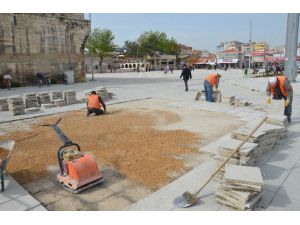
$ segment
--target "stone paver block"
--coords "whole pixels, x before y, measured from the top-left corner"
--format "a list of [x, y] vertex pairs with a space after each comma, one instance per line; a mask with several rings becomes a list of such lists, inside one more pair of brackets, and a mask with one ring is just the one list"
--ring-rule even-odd
[[40, 202], [39, 202], [34, 198], [30, 195], [29, 194], [16, 198], [13, 199], [0, 205], [0, 211], [20, 211], [29, 210], [36, 207], [40, 205]]
[[132, 204], [133, 203], [125, 198], [120, 197], [122, 196], [111, 196], [101, 201], [97, 204], [97, 209], [100, 210], [108, 211], [115, 210], [123, 210], [127, 208], [128, 206]]

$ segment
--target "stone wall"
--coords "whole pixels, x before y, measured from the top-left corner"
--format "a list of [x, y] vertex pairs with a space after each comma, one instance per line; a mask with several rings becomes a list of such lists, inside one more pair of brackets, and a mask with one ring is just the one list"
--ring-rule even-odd
[[56, 79], [66, 70], [74, 70], [75, 74], [75, 82], [85, 81], [84, 50], [86, 41], [90, 31], [90, 20], [84, 20], [84, 14], [28, 14], [22, 13], [20, 14], [14, 13], [12, 14], [0, 14], [0, 76], [6, 74], [11, 74], [15, 80], [24, 85], [32, 83], [35, 78], [35, 73], [40, 72], [44, 72], [49, 73], [51, 78]]

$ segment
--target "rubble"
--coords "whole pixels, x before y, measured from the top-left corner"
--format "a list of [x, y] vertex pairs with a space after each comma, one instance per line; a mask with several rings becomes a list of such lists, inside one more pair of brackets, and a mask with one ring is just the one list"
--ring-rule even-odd
[[225, 171], [224, 178], [219, 187], [215, 190], [216, 201], [220, 203], [228, 206], [238, 210], [251, 210], [257, 206], [262, 197], [263, 189], [264, 184], [262, 175], [260, 170], [258, 167], [254, 167], [231, 165], [226, 165]]
[[10, 114], [15, 115], [13, 116], [17, 115], [20, 115], [25, 114], [25, 105], [22, 98], [20, 97], [12, 97], [7, 100], [8, 104], [8, 106]]

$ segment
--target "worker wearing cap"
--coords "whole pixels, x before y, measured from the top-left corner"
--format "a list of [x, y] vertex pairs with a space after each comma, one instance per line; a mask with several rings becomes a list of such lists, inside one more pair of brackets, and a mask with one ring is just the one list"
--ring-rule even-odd
[[[101, 97], [97, 95], [95, 91], [92, 91], [90, 95], [88, 96], [87, 103], [87, 116], [88, 116], [93, 113], [95, 113], [95, 115], [100, 115], [106, 112], [106, 106], [104, 102]], [[102, 109], [103, 107], [103, 111]]]
[[276, 76], [274, 77], [270, 77], [268, 83], [267, 90], [266, 88], [267, 94], [267, 104], [271, 104], [270, 96], [272, 93], [273, 99], [278, 100], [284, 99], [284, 105], [285, 109], [284, 111], [284, 115], [287, 116], [288, 122], [291, 122], [292, 105], [293, 93], [293, 89], [291, 85], [286, 76]]
[[206, 101], [213, 102], [214, 102], [213, 89], [213, 87], [215, 87], [217, 91], [217, 89], [219, 85], [219, 80], [221, 77], [221, 75], [217, 73], [215, 74], [210, 74], [204, 78], [204, 83], [205, 95]]

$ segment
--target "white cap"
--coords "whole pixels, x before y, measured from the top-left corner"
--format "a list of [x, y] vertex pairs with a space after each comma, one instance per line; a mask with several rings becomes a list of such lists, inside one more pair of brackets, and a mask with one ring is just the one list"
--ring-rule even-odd
[[269, 80], [269, 84], [272, 85], [276, 84], [277, 82], [277, 78], [275, 77], [270, 77]]

